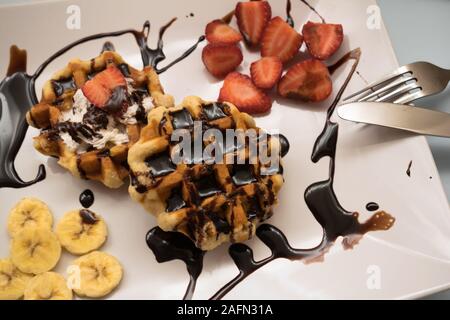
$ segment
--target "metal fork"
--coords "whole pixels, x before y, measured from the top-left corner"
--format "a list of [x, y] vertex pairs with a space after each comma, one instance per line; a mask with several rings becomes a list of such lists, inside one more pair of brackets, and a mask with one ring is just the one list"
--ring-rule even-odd
[[415, 62], [398, 68], [393, 72], [383, 77], [382, 79], [372, 83], [365, 88], [346, 97], [344, 101], [356, 98], [351, 101], [363, 101], [386, 102], [390, 102], [402, 104], [408, 104], [413, 101], [420, 98], [438, 93], [444, 90], [450, 80], [450, 70], [443, 69], [433, 64], [426, 62]]

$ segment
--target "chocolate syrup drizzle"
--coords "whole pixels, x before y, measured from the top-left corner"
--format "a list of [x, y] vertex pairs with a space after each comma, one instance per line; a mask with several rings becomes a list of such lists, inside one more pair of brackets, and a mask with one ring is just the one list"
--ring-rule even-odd
[[161, 263], [177, 259], [183, 261], [186, 265], [187, 270], [190, 276], [190, 281], [183, 299], [187, 300], [192, 299], [195, 289], [197, 280], [203, 268], [203, 259], [205, 252], [197, 248], [191, 240], [180, 232], [166, 232], [158, 227], [155, 227], [146, 234], [146, 242], [155, 255], [157, 261]]
[[369, 211], [375, 211], [379, 209], [379, 205], [377, 203], [373, 202], [370, 202], [366, 204], [366, 209]]
[[106, 51], [115, 51], [115, 47], [112, 42], [108, 41], [107, 41], [103, 44], [101, 52], [102, 53]]
[[[362, 224], [358, 220], [359, 213], [345, 210], [338, 201], [333, 187], [335, 168], [335, 163], [338, 134], [338, 124], [330, 119], [355, 71], [360, 59], [361, 52], [359, 48], [349, 52], [333, 65], [328, 67], [331, 74], [350, 59], [354, 61], [351, 70], [327, 111], [326, 121], [323, 130], [316, 140], [313, 149], [311, 159], [313, 163], [317, 163], [322, 158], [328, 156], [330, 160], [328, 179], [314, 183], [305, 190], [304, 196], [306, 204], [315, 218], [323, 228], [323, 235], [321, 243], [312, 249], [296, 249], [291, 246], [282, 231], [270, 224], [263, 224], [257, 228], [256, 235], [271, 251], [271, 256], [255, 262], [252, 249], [243, 243], [232, 244], [229, 248], [229, 253], [239, 271], [238, 275], [215, 293], [210, 299], [214, 300], [222, 298], [248, 276], [273, 260], [280, 258], [292, 260], [313, 261], [323, 256], [341, 235], [345, 239], [341, 242], [345, 248], [352, 248], [364, 234], [370, 231], [387, 230], [394, 224], [395, 219], [383, 211], [377, 212]], [[155, 255], [158, 262], [164, 262], [176, 259], [185, 261], [190, 277], [189, 284], [183, 299], [192, 299], [197, 279], [203, 267], [203, 259], [205, 252], [200, 250], [186, 237], [178, 233], [164, 232], [158, 227], [154, 227], [147, 235], [146, 240], [148, 245]], [[284, 136], [279, 140], [284, 147], [283, 157], [287, 152], [289, 147], [288, 140]], [[318, 15], [325, 22], [315, 9], [305, 1], [300, 0]], [[288, 0], [287, 9], [288, 23], [290, 15], [290, 0]], [[195, 257], [187, 262], [185, 257]], [[229, 14], [223, 20], [229, 20]]]
[[[252, 249], [243, 243], [230, 245], [229, 252], [239, 270], [239, 274], [215, 294], [211, 299], [220, 299], [249, 275], [268, 263], [279, 258], [295, 260], [313, 259], [324, 254], [327, 248], [332, 245], [339, 236], [362, 235], [369, 231], [390, 229], [395, 219], [384, 213], [376, 213], [364, 223], [358, 223], [358, 214], [347, 211], [340, 205], [333, 190], [338, 124], [331, 121], [332, 114], [359, 62], [360, 50], [356, 48], [340, 60], [355, 60], [352, 70], [328, 111], [325, 127], [315, 143], [311, 159], [315, 163], [325, 156], [330, 156], [329, 179], [310, 185], [305, 192], [305, 201], [316, 219], [322, 225], [324, 232], [323, 239], [317, 247], [309, 249], [296, 249], [291, 247], [282, 231], [269, 224], [262, 224], [255, 233], [272, 251], [271, 256], [259, 261], [254, 261]], [[176, 20], [174, 19], [160, 29], [157, 49], [150, 49], [146, 43], [150, 28], [148, 20], [141, 31], [131, 29], [89, 36], [74, 42], [63, 48], [46, 60], [31, 76], [26, 74], [26, 55], [21, 50], [11, 48], [11, 54], [7, 77], [0, 84], [0, 126], [3, 131], [0, 137], [0, 187], [24, 187], [45, 179], [45, 168], [41, 164], [37, 177], [29, 182], [24, 182], [17, 174], [14, 167], [14, 160], [21, 145], [28, 126], [24, 117], [29, 108], [38, 102], [35, 90], [35, 81], [52, 61], [72, 48], [82, 43], [99, 38], [120, 36], [129, 33], [133, 34], [140, 49], [144, 66], [152, 65], [158, 73], [162, 73], [186, 57], [195, 50], [199, 42], [204, 41], [204, 35], [181, 56], [160, 69], [157, 65], [165, 58], [162, 38], [166, 29]], [[202, 271], [204, 252], [198, 249], [187, 237], [177, 232], [164, 232], [157, 226], [147, 233], [147, 243], [154, 253], [158, 262], [164, 262], [176, 259], [184, 261], [191, 279], [183, 299], [191, 299], [194, 293], [197, 279]], [[324, 21], [315, 9], [305, 1], [301, 0]]]
[[[269, 224], [263, 224], [256, 229], [256, 236], [271, 249], [271, 256], [255, 262], [252, 249], [246, 245], [241, 243], [234, 244], [229, 247], [229, 253], [239, 271], [238, 275], [213, 295], [211, 299], [221, 299], [231, 290], [248, 276], [271, 261], [280, 258], [293, 260], [312, 261], [324, 255], [340, 236], [344, 237], [342, 243], [347, 248], [351, 248], [366, 232], [389, 229], [394, 224], [394, 218], [385, 212], [377, 212], [362, 224], [358, 220], [358, 213], [345, 210], [339, 202], [333, 188], [338, 130], [338, 124], [331, 120], [334, 111], [355, 71], [359, 61], [361, 53], [360, 49], [355, 49], [342, 57], [330, 70], [334, 70], [349, 60], [354, 60], [351, 70], [328, 110], [324, 128], [314, 144], [311, 160], [316, 163], [322, 158], [328, 156], [330, 159], [329, 176], [327, 180], [314, 183], [305, 190], [304, 197], [308, 207], [323, 229], [323, 235], [322, 240], [318, 246], [308, 249], [296, 249], [291, 246], [282, 231]], [[204, 252], [200, 250], [186, 237], [178, 233], [164, 232], [157, 227], [149, 231], [146, 238], [148, 245], [155, 255], [158, 262], [163, 262], [178, 259], [186, 262], [187, 257], [195, 257], [188, 260], [187, 267], [190, 277], [190, 281], [184, 299], [192, 298], [197, 278], [203, 266]]]
[[[26, 51], [18, 49], [15, 45], [10, 48], [10, 60], [6, 78], [0, 84], [0, 126], [1, 130], [0, 141], [0, 187], [24, 188], [45, 179], [46, 174], [44, 165], [40, 165], [36, 178], [31, 181], [26, 182], [21, 179], [17, 173], [14, 164], [16, 156], [23, 142], [28, 126], [25, 116], [29, 109], [38, 102], [35, 87], [35, 81], [51, 62], [77, 45], [93, 40], [108, 37], [116, 37], [127, 34], [133, 35], [139, 47], [144, 66], [152, 66], [158, 74], [164, 72], [190, 55], [205, 38], [204, 36], [199, 37], [198, 41], [177, 58], [163, 67], [158, 68], [158, 64], [166, 58], [163, 49], [163, 36], [165, 32], [174, 22], [176, 17], [160, 29], [157, 47], [153, 49], [148, 47], [147, 40], [150, 30], [150, 22], [146, 20], [141, 31], [130, 29], [91, 35], [78, 40], [64, 47], [52, 55], [40, 65], [32, 75], [26, 74]], [[109, 50], [114, 49], [112, 43], [106, 42], [102, 50]]]
[[406, 172], [407, 176], [410, 177], [411, 177], [411, 169], [413, 162], [412, 160], [411, 160], [408, 165]]
[[276, 259], [281, 258], [296, 260], [312, 261], [325, 254], [328, 248], [333, 245], [339, 236], [344, 237], [343, 244], [350, 248], [354, 243], [351, 239], [345, 237], [355, 235], [361, 236], [369, 231], [386, 230], [394, 224], [394, 218], [383, 212], [376, 213], [364, 223], [358, 222], [358, 213], [353, 213], [346, 210], [340, 205], [333, 188], [338, 130], [338, 124], [330, 119], [334, 111], [355, 71], [359, 61], [361, 52], [359, 48], [348, 53], [337, 63], [341, 65], [348, 60], [354, 60], [352, 68], [345, 81], [327, 112], [326, 122], [323, 131], [318, 137], [314, 145], [311, 160], [315, 163], [327, 155], [330, 159], [329, 176], [327, 180], [314, 183], [305, 190], [304, 197], [307, 205], [315, 218], [323, 228], [323, 235], [321, 243], [313, 249], [295, 249], [290, 245], [282, 231], [269, 224], [263, 224], [257, 229], [256, 234], [261, 241], [271, 249], [271, 256], [256, 262], [253, 257], [253, 250], [245, 244], [234, 244], [230, 246], [229, 252], [240, 273], [210, 298], [214, 300], [222, 298], [245, 278], [266, 264]]
[[40, 165], [37, 175], [33, 180], [29, 181], [22, 180], [16, 171], [14, 163], [17, 154], [21, 146], [27, 130], [28, 126], [25, 116], [27, 112], [37, 101], [34, 89], [34, 79], [26, 73], [27, 56], [25, 50], [21, 50], [15, 45], [10, 47], [10, 60], [6, 78], [0, 84], [0, 183], [0, 187], [20, 188], [29, 186], [45, 179], [46, 173], [44, 165]]
[[79, 212], [81, 218], [83, 223], [86, 224], [93, 225], [99, 221], [99, 220], [95, 214], [96, 213], [94, 213], [88, 209], [81, 209]]

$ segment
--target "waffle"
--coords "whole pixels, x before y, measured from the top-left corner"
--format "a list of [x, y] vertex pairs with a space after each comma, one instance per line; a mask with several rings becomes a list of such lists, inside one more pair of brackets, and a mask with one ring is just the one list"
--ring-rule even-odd
[[[212, 162], [187, 156], [182, 162], [173, 162], [173, 156], [179, 145], [171, 139], [175, 129], [187, 130], [192, 136], [194, 121], [201, 121], [203, 128], [215, 128], [223, 132], [227, 129], [254, 129], [259, 135], [264, 132], [256, 126], [254, 120], [249, 114], [239, 112], [235, 106], [229, 103], [206, 102], [194, 96], [185, 98], [181, 105], [170, 109], [159, 107], [152, 110], [148, 115], [148, 125], [142, 129], [140, 138], [130, 149], [128, 158], [131, 180], [129, 191], [132, 198], [143, 205], [146, 210], [157, 217], [158, 224], [164, 231], [177, 231], [187, 235], [201, 250], [211, 250], [225, 242], [242, 242], [249, 239], [255, 234], [256, 225], [272, 216], [272, 207], [277, 201], [277, 195], [284, 181], [281, 164], [276, 171], [262, 173], [267, 164], [262, 163], [259, 158], [250, 152], [247, 144], [234, 143], [230, 149], [228, 144], [221, 144], [223, 159], [223, 163]], [[280, 141], [274, 136], [268, 136], [266, 145], [274, 152], [280, 150]], [[215, 140], [202, 138], [204, 149]], [[237, 157], [244, 159], [246, 163], [237, 164]]]
[[[138, 70], [128, 65], [118, 53], [110, 51], [105, 51], [96, 58], [84, 61], [77, 59], [71, 60], [65, 68], [54, 74], [52, 78], [44, 84], [41, 101], [30, 109], [26, 117], [30, 125], [41, 130], [39, 135], [34, 138], [34, 146], [39, 152], [59, 159], [58, 163], [69, 171], [75, 176], [80, 178], [99, 181], [109, 188], [119, 188], [128, 176], [127, 154], [130, 146], [139, 139], [140, 130], [146, 123], [146, 114], [152, 106], [173, 107], [173, 98], [169, 95], [165, 95], [157, 74], [153, 68], [147, 66], [142, 70]], [[122, 113], [119, 119], [108, 114], [83, 100], [83, 93], [80, 88], [90, 79], [110, 65], [114, 65], [122, 72], [127, 82], [127, 87], [125, 100], [128, 106], [127, 112]], [[75, 114], [83, 114], [85, 108], [90, 115], [74, 121]], [[134, 114], [126, 114], [131, 107]], [[104, 129], [104, 133], [99, 133], [100, 128]], [[82, 101], [86, 102], [83, 107]]]

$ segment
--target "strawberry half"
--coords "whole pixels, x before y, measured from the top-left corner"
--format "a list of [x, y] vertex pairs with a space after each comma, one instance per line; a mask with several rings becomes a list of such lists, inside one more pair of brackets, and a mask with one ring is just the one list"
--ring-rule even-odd
[[212, 43], [236, 44], [242, 40], [242, 35], [236, 30], [223, 21], [218, 19], [208, 23], [205, 29], [205, 35], [208, 42]]
[[327, 59], [337, 51], [341, 45], [343, 40], [343, 28], [341, 24], [334, 24], [316, 23], [309, 21], [304, 25], [302, 30], [303, 36], [309, 52], [312, 56], [318, 59], [323, 60]]
[[98, 82], [108, 89], [112, 90], [120, 86], [126, 86], [126, 82], [125, 78], [122, 73], [116, 66], [112, 65], [111, 65], [106, 68], [106, 69], [99, 73], [94, 77], [94, 80]]
[[113, 90], [118, 87], [126, 87], [126, 81], [123, 75], [117, 67], [113, 65], [111, 65], [101, 72], [97, 74], [94, 78], [86, 82], [81, 89], [85, 97], [94, 105], [101, 108], [105, 106], [110, 98]]
[[225, 44], [219, 43], [214, 44], [209, 44], [205, 46], [202, 52], [202, 59], [204, 64], [207, 69], [213, 76], [218, 77], [224, 77], [229, 73], [235, 70], [241, 63], [243, 59], [242, 51], [238, 46], [234, 45]]
[[281, 79], [278, 85], [278, 91], [281, 96], [285, 97], [298, 99], [309, 102], [317, 102], [322, 101], [329, 97], [332, 91], [332, 84], [327, 66], [322, 61], [314, 59], [309, 59], [293, 65]]
[[110, 97], [111, 93], [108, 89], [103, 86], [98, 82], [91, 79], [84, 84], [82, 88], [81, 88], [84, 95], [88, 100], [90, 102], [94, 105], [101, 108], [105, 106], [107, 103]]
[[270, 4], [266, 1], [250, 1], [248, 2], [241, 2], [237, 3], [235, 10], [235, 14], [239, 28], [239, 29], [247, 43], [252, 46], [256, 46], [260, 43], [262, 35], [267, 24], [271, 18], [272, 13]]
[[279, 80], [281, 76], [283, 66], [281, 60], [277, 57], [264, 57], [259, 60], [252, 63], [250, 68], [251, 76], [253, 82], [258, 88], [265, 89], [271, 89]]
[[303, 41], [303, 37], [285, 21], [280, 17], [276, 16], [270, 21], [265, 30], [261, 42], [261, 54], [263, 57], [276, 56], [284, 63], [293, 58], [298, 52]]
[[229, 102], [235, 105], [240, 111], [252, 114], [259, 113], [264, 113], [271, 109], [272, 102], [269, 96], [256, 87], [248, 76], [236, 72], [232, 72], [225, 78], [218, 100], [222, 102]]

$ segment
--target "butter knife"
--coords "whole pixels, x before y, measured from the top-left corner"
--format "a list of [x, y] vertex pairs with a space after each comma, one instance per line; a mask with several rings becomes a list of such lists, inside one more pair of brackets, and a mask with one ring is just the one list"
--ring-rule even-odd
[[427, 108], [399, 104], [379, 102], [354, 102], [339, 106], [337, 112], [340, 118], [351, 121], [382, 126], [404, 130], [419, 134], [426, 135], [446, 137], [450, 137], [450, 114], [431, 110]]

